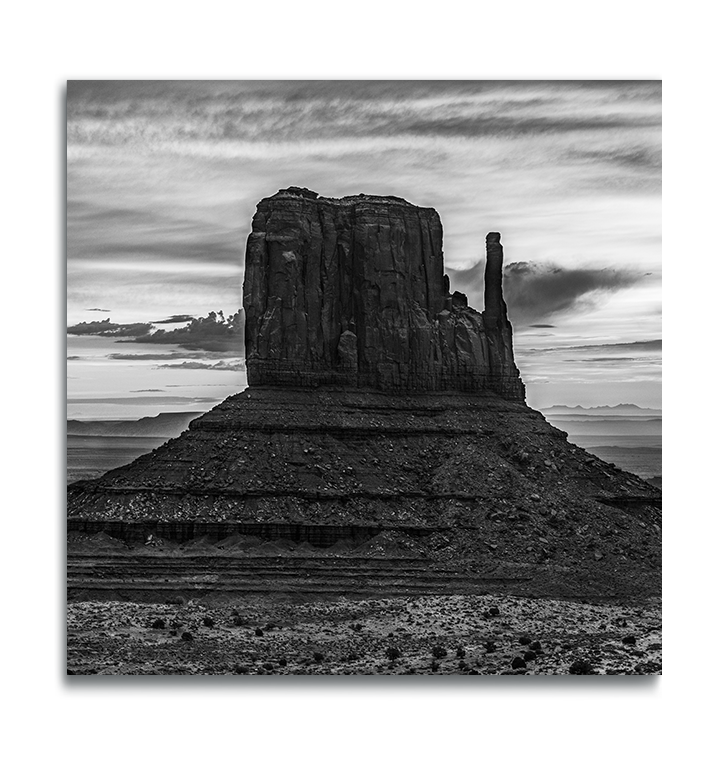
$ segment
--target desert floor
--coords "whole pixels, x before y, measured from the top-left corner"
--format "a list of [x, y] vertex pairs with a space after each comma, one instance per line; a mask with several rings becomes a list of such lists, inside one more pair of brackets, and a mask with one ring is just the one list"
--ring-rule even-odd
[[661, 673], [661, 611], [658, 599], [628, 605], [491, 595], [405, 596], [366, 599], [358, 598], [287, 595], [281, 596], [245, 596], [229, 602], [183, 601], [171, 604], [106, 601], [74, 601], [67, 606], [67, 674], [152, 674], [303, 675], [310, 674], [545, 675], [593, 674], [600, 675], [649, 675]]

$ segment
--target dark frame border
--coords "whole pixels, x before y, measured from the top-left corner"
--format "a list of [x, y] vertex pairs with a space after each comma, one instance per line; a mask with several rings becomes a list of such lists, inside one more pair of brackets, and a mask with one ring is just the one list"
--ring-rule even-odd
[[[55, 378], [54, 382], [55, 436], [53, 481], [55, 504], [53, 517], [55, 532], [55, 696], [61, 699], [222, 699], [263, 700], [311, 699], [452, 700], [656, 700], [662, 698], [662, 677], [658, 675], [528, 675], [529, 679], [519, 680], [520, 675], [477, 675], [482, 679], [464, 679], [463, 675], [248, 675], [209, 676], [157, 675], [94, 675], [80, 676], [67, 674], [66, 495], [67, 447], [61, 445], [66, 430], [59, 425], [68, 412], [60, 401], [68, 386], [60, 386], [61, 356], [66, 349], [64, 327], [56, 320], [54, 339]], [[149, 75], [162, 80], [235, 80], [238, 76], [249, 80], [302, 79], [334, 80], [357, 79], [384, 80], [451, 80], [455, 79], [528, 80], [662, 80], [662, 73], [262, 73], [123, 73], [53, 72], [52, 77], [52, 159], [64, 160], [67, 146], [67, 81], [93, 78], [99, 80], [146, 80]], [[53, 193], [53, 238], [56, 253], [63, 242], [67, 245], [67, 166], [63, 164], [61, 173], [54, 176]], [[60, 284], [56, 279], [54, 293], [57, 310], [63, 306]], [[60, 257], [54, 260], [55, 277], [60, 276]]]

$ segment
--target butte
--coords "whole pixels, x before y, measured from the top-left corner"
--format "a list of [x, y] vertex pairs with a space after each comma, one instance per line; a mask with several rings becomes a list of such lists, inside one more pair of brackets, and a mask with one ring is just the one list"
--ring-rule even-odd
[[293, 186], [259, 202], [247, 243], [244, 281], [245, 341], [248, 388], [193, 421], [183, 434], [125, 466], [68, 487], [68, 532], [105, 533], [131, 546], [157, 540], [176, 549], [134, 551], [91, 563], [69, 556], [68, 595], [134, 598], [261, 592], [392, 594], [407, 593], [504, 592], [539, 596], [616, 597], [652, 596], [660, 593], [661, 493], [649, 484], [582, 450], [525, 403], [525, 389], [513, 356], [512, 331], [502, 290], [503, 250], [498, 233], [488, 233], [483, 312], [470, 308], [463, 293], [451, 292], [443, 267], [442, 228], [438, 213], [395, 197], [355, 196], [332, 200]]

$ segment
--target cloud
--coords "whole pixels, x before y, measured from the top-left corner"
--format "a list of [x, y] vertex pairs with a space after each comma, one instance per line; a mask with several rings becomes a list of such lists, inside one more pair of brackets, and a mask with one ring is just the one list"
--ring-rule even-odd
[[[225, 352], [242, 355], [244, 351], [244, 310], [241, 309], [226, 318], [222, 310], [218, 313], [212, 311], [205, 317], [194, 318], [180, 315], [175, 317], [189, 317], [189, 321], [185, 326], [171, 330], [153, 330], [153, 323], [116, 324], [107, 319], [102, 321], [84, 322], [68, 327], [67, 333], [77, 335], [86, 335], [133, 337], [133, 343], [166, 344], [176, 345], [183, 349], [210, 352]], [[154, 355], [150, 353], [124, 355], [114, 353], [108, 356], [112, 359], [138, 360], [172, 359], [179, 354], [170, 354]]]
[[200, 403], [219, 403], [217, 396], [207, 396], [199, 397], [195, 396], [153, 395], [148, 396], [128, 397], [100, 397], [90, 398], [68, 397], [67, 404], [107, 404], [128, 405], [158, 403], [164, 404], [169, 403], [177, 404]]
[[599, 268], [563, 268], [549, 264], [538, 265], [527, 262], [518, 262], [506, 265], [504, 272], [505, 298], [513, 319], [520, 323], [532, 320], [541, 320], [553, 315], [596, 305], [604, 295], [635, 284], [640, 276], [631, 270]]
[[134, 341], [141, 343], [175, 344], [184, 349], [209, 351], [214, 352], [229, 352], [242, 354], [244, 349], [244, 311], [242, 309], [226, 318], [222, 312], [210, 312], [206, 318], [193, 318], [186, 326], [169, 331], [159, 330], [137, 337]]
[[132, 390], [129, 392], [134, 393], [161, 393], [166, 392], [166, 391], [162, 389], [153, 388], [150, 388], [146, 389], [142, 389]]
[[662, 350], [662, 339], [647, 340], [628, 342], [614, 342], [599, 344], [577, 345], [562, 347], [545, 348], [539, 351], [549, 352], [566, 351], [571, 352], [579, 350], [585, 351], [588, 350], [626, 350], [652, 352]]
[[302, 141], [308, 139], [398, 135], [469, 138], [617, 130], [659, 126], [661, 82], [503, 81], [255, 81], [138, 82], [108, 81], [103, 84], [70, 82], [67, 89], [68, 145], [156, 146], [162, 142], [179, 146], [205, 143]]
[[[597, 305], [605, 295], [630, 286], [641, 280], [641, 273], [627, 269], [595, 268], [567, 268], [548, 263], [515, 262], [504, 266], [503, 289], [510, 319], [515, 324], [528, 327], [554, 327], [539, 321], [570, 312], [589, 309]], [[447, 270], [452, 286], [467, 294], [471, 304], [479, 309], [483, 309], [484, 272], [485, 260], [481, 259], [476, 265], [464, 270]]]
[[70, 196], [68, 203], [68, 260], [89, 259], [93, 261], [115, 261], [142, 256], [146, 260], [174, 263], [181, 262], [207, 264], [236, 267], [242, 254], [245, 235], [237, 229], [190, 217], [179, 218], [169, 207], [157, 209], [149, 208], [106, 206], [83, 195]]
[[142, 353], [138, 354], [132, 353], [111, 353], [107, 355], [107, 359], [134, 361], [151, 361], [164, 360], [185, 359], [189, 357], [203, 357], [201, 353], [194, 355], [187, 352], [160, 352], [156, 353]]
[[163, 320], [151, 321], [154, 324], [169, 324], [185, 322], [190, 322], [195, 318], [191, 315], [173, 315], [168, 318]]
[[151, 323], [141, 323], [121, 324], [113, 323], [108, 319], [102, 321], [82, 322], [72, 326], [67, 326], [67, 333], [74, 335], [95, 335], [107, 337], [132, 337], [141, 336], [148, 333], [152, 328]]
[[159, 369], [179, 369], [202, 370], [227, 371], [243, 371], [246, 367], [243, 359], [231, 361], [219, 361], [215, 363], [207, 363], [195, 361], [187, 361], [180, 363], [167, 364], [158, 366]]
[[550, 324], [533, 324], [528, 326], [528, 327], [533, 328], [554, 328], [557, 326]]
[[660, 171], [662, 161], [660, 148], [638, 146], [630, 147], [612, 147], [598, 150], [582, 149], [572, 149], [568, 151], [567, 157], [572, 160], [577, 160], [581, 162], [596, 162], [605, 163], [642, 170]]

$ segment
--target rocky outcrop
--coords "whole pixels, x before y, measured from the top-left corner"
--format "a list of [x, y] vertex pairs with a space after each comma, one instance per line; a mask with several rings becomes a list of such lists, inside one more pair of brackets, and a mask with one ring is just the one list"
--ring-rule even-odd
[[[413, 538], [419, 556], [436, 570], [460, 572], [474, 581], [502, 578], [528, 593], [599, 594], [656, 594], [660, 586], [660, 491], [567, 442], [567, 435], [524, 404], [524, 389], [513, 360], [511, 329], [502, 292], [502, 249], [499, 233], [488, 233], [484, 312], [472, 310], [461, 293], [451, 293], [443, 273], [441, 225], [435, 211], [389, 197], [325, 199], [305, 190], [288, 189], [260, 202], [248, 243], [245, 294], [247, 363], [250, 387], [191, 422], [188, 430], [156, 450], [96, 479], [68, 486], [68, 528], [75, 533], [104, 532], [131, 541], [152, 535], [173, 541], [222, 540], [240, 535], [351, 552], [370, 536], [395, 541]], [[450, 589], [445, 578], [426, 588]]]
[[435, 209], [418, 207], [396, 197], [353, 196], [340, 199], [325, 198], [305, 189], [288, 188], [260, 202], [247, 243], [244, 300], [246, 315], [246, 356], [249, 385], [312, 387], [330, 385], [371, 388], [394, 393], [455, 390], [476, 393], [492, 391], [509, 400], [524, 400], [524, 387], [513, 359], [512, 332], [502, 294], [502, 250], [497, 233], [488, 235], [488, 261], [486, 275], [486, 310], [482, 314], [469, 307], [463, 293], [450, 293], [449, 280], [443, 273], [442, 225]]

